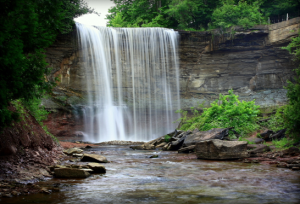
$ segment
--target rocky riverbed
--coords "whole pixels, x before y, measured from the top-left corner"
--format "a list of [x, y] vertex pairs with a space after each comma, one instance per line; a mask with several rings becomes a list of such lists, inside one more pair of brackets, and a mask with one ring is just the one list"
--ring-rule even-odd
[[[275, 159], [267, 158], [267, 153], [244, 159], [222, 161], [197, 159], [196, 153], [180, 153], [176, 151], [148, 150], [131, 150], [128, 145], [104, 145], [100, 146], [77, 143], [72, 143], [73, 147], [77, 145], [90, 148], [83, 148], [83, 154], [94, 154], [106, 157], [109, 162], [100, 164], [105, 167], [106, 173], [96, 173], [84, 179], [69, 179], [55, 178], [32, 184], [24, 185], [26, 190], [33, 189], [44, 194], [27, 194], [16, 195], [11, 198], [1, 197], [0, 203], [113, 203], [234, 203], [300, 203], [300, 172], [287, 168], [280, 168], [276, 167]], [[73, 161], [77, 157], [66, 156], [60, 165], [65, 166], [83, 166], [88, 165], [88, 161]], [[276, 158], [297, 160], [298, 156], [273, 152], [272, 154], [279, 154]], [[16, 190], [16, 186], [5, 186], [2, 181], [0, 188], [1, 193]], [[258, 158], [264, 158], [261, 164], [257, 163]], [[268, 159], [274, 162], [263, 162]]]

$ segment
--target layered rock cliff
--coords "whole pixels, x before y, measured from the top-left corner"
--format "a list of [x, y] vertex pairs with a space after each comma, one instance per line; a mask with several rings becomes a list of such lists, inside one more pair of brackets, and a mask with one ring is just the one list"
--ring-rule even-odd
[[[288, 44], [293, 36], [296, 36], [300, 27], [300, 18], [294, 18], [294, 19], [276, 24], [270, 25], [260, 25], [250, 29], [246, 30], [236, 27], [234, 31], [226, 34], [222, 34], [218, 31], [208, 32], [196, 32], [178, 31], [180, 38], [179, 45], [180, 77], [181, 105], [182, 109], [188, 109], [202, 103], [207, 106], [213, 101], [218, 98], [220, 93], [225, 94], [231, 89], [240, 96], [241, 100], [251, 100], [256, 99], [256, 105], [267, 106], [281, 105], [287, 103], [286, 92], [284, 88], [287, 80], [293, 81], [294, 74], [293, 69], [298, 66], [292, 59], [292, 55], [282, 48]], [[79, 120], [75, 120], [74, 116], [70, 111], [70, 105], [85, 104], [85, 95], [87, 91], [84, 81], [91, 79], [85, 71], [85, 64], [80, 56], [81, 51], [77, 45], [77, 38], [76, 29], [72, 33], [65, 35], [59, 36], [56, 41], [46, 52], [48, 64], [53, 68], [48, 80], [58, 80], [58, 85], [54, 90], [54, 98], [44, 99], [43, 103], [48, 110], [52, 110], [51, 116], [46, 123], [50, 129], [51, 133], [62, 136], [73, 135], [79, 124], [82, 125]], [[132, 90], [124, 81], [124, 99], [130, 104], [130, 98], [126, 98], [126, 90]]]
[[291, 37], [297, 35], [300, 25], [300, 18], [296, 18], [291, 20], [272, 25], [258, 26], [248, 30], [244, 30], [237, 28], [230, 38], [219, 36], [215, 37], [215, 42], [207, 41], [209, 33], [179, 31], [181, 38], [179, 48], [181, 80], [181, 103], [183, 108], [197, 105], [197, 103], [203, 103], [208, 104], [213, 100], [218, 98], [219, 93], [226, 93], [229, 89], [233, 89], [239, 95], [241, 100], [251, 100], [256, 99], [256, 104], [263, 106], [279, 105], [287, 103], [286, 90], [282, 88], [286, 85], [286, 80], [293, 80], [294, 71], [292, 70], [298, 66], [293, 63], [291, 55], [280, 47], [286, 46], [290, 41]]

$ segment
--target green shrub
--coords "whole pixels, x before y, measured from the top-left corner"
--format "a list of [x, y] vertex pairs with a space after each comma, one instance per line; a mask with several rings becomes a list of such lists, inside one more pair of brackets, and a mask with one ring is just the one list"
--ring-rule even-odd
[[293, 146], [292, 143], [293, 143], [292, 140], [288, 140], [287, 138], [283, 138], [280, 140], [273, 140], [272, 142], [275, 147], [276, 145], [276, 148], [283, 149], [285, 149]]
[[281, 130], [285, 128], [284, 121], [284, 114], [283, 114], [286, 108], [286, 106], [283, 106], [279, 108], [278, 107], [275, 114], [271, 116], [270, 115], [270, 120], [269, 120], [265, 122], [261, 123], [261, 126], [265, 127], [275, 132], [279, 130]]
[[166, 134], [164, 139], [166, 143], [167, 141], [167, 143], [171, 141], [170, 140], [172, 137], [168, 135], [167, 136]]
[[38, 123], [42, 125], [42, 121], [43, 121], [48, 118], [47, 117], [49, 113], [46, 109], [45, 111], [45, 107], [41, 105], [41, 99], [39, 98], [33, 98], [29, 101], [26, 101], [22, 100], [22, 103], [27, 109], [30, 113], [38, 122]]
[[209, 130], [213, 128], [227, 128], [232, 127], [239, 134], [243, 136], [244, 135], [258, 129], [260, 127], [256, 123], [256, 118], [259, 111], [259, 106], [255, 105], [255, 101], [248, 101], [250, 102], [242, 101], [242, 102], [238, 100], [238, 96], [233, 94], [233, 90], [228, 90], [229, 95], [224, 95], [220, 94], [219, 99], [213, 102], [209, 108], [205, 108], [203, 113], [185, 121], [180, 129], [185, 130], [192, 130], [196, 128], [200, 130], [205, 131]]

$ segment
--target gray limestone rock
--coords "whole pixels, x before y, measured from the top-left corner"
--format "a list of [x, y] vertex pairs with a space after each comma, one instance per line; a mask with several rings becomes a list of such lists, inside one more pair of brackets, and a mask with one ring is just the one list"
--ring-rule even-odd
[[205, 140], [218, 139], [222, 139], [228, 135], [228, 133], [229, 129], [227, 127], [226, 129], [222, 128], [215, 128], [208, 131], [198, 131], [198, 129], [195, 129], [192, 134], [187, 135], [183, 144], [183, 147], [194, 145], [199, 142]]
[[248, 157], [247, 146], [247, 142], [243, 141], [224, 141], [216, 139], [211, 139], [213, 140], [207, 140], [198, 142], [195, 147], [195, 151], [198, 159], [211, 159], [218, 160], [235, 159]]

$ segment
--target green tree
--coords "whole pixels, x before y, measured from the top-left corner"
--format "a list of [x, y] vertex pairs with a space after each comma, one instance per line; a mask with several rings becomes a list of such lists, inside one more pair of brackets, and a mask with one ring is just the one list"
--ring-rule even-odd
[[197, 30], [205, 28], [208, 28], [208, 25], [211, 21], [212, 14], [214, 10], [215, 9], [220, 5], [220, 1], [219, 0], [213, 1], [209, 1], [205, 0], [201, 1], [197, 0], [172, 0], [169, 5], [169, 10], [168, 8], [165, 12], [169, 17], [173, 17], [177, 22], [177, 28], [182, 29], [192, 28]]
[[[288, 84], [286, 88], [287, 90], [287, 96], [289, 100], [289, 103], [284, 113], [285, 121], [285, 125], [287, 129], [290, 134], [296, 136], [296, 135], [300, 136], [300, 67], [296, 69], [295, 68], [296, 75], [294, 79], [294, 82], [288, 81]], [[299, 63], [300, 59], [300, 29], [298, 37], [293, 38], [290, 44], [286, 47], [283, 49], [287, 49], [290, 53], [294, 55], [296, 63]]]
[[17, 115], [8, 110], [8, 106], [12, 100], [21, 99], [28, 101], [34, 98], [39, 98], [43, 90], [49, 90], [51, 84], [45, 81], [44, 76], [50, 71], [46, 63], [43, 49], [47, 47], [53, 43], [58, 33], [64, 33], [69, 32], [74, 24], [73, 18], [92, 11], [83, 0], [29, 0], [25, 1], [21, 0], [0, 0], [0, 20], [1, 24], [0, 35], [0, 122], [0, 129], [11, 123], [12, 119], [16, 119]]
[[241, 26], [244, 28], [249, 28], [255, 25], [260, 24], [265, 21], [264, 20], [262, 13], [260, 13], [260, 5], [261, 4], [256, 1], [251, 4], [249, 4], [245, 1], [239, 1], [237, 5], [236, 6], [233, 0], [226, 0], [228, 1], [224, 1], [222, 6], [214, 10], [213, 14], [212, 15], [212, 20], [214, 25], [223, 29], [226, 29], [236, 25]]

